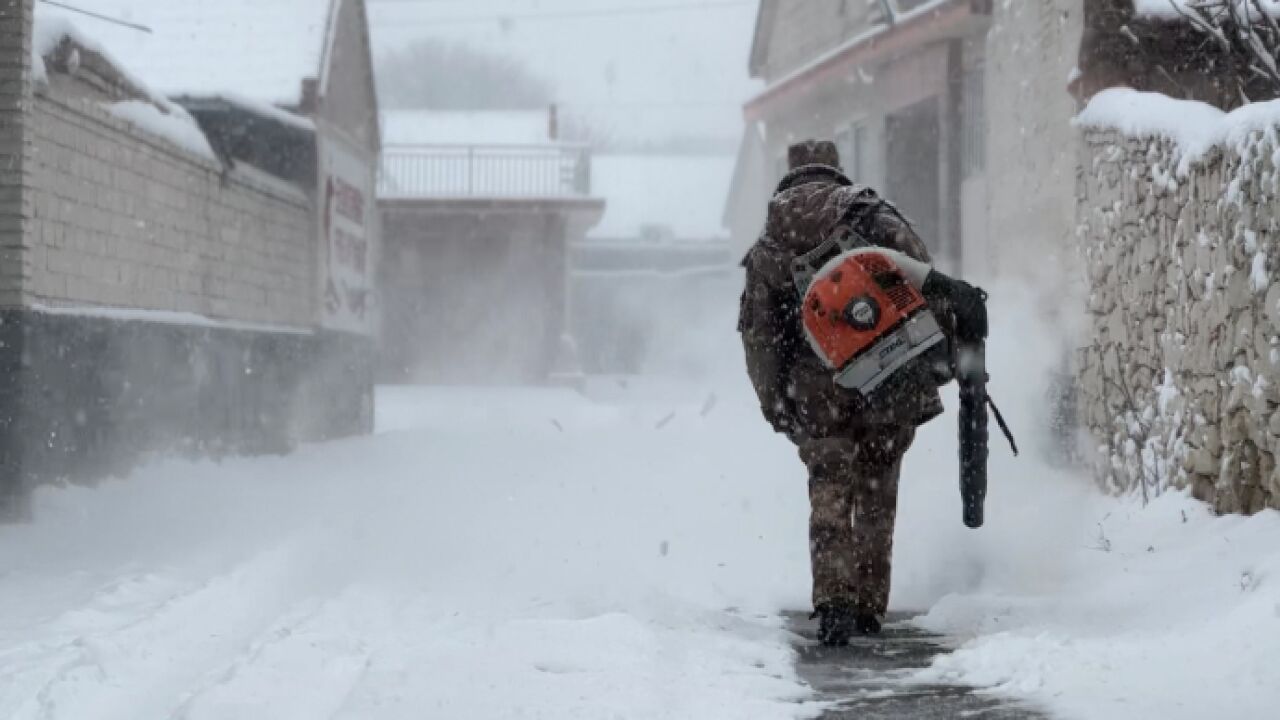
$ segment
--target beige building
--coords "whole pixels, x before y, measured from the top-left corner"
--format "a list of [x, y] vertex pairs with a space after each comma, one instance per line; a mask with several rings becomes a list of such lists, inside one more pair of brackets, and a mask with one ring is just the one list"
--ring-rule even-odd
[[[1239, 90], [1203, 68], [1222, 65], [1210, 47], [1173, 12], [1154, 0], [805, 0], [761, 0], [749, 68], [767, 86], [743, 107], [747, 123], [725, 219], [739, 248], [751, 242], [761, 228], [765, 201], [783, 170], [786, 146], [795, 140], [814, 137], [835, 139], [852, 179], [873, 186], [900, 205], [921, 231], [940, 265], [981, 279], [1013, 273], [1037, 273], [1037, 283], [1056, 296], [1076, 259], [1072, 246], [1080, 137], [1071, 122], [1083, 99], [1107, 87], [1130, 86], [1230, 107], [1239, 102]], [[1249, 87], [1252, 99], [1264, 99], [1265, 88]]]
[[[855, 180], [878, 188], [894, 200], [917, 225], [940, 265], [955, 268], [965, 265], [966, 234], [979, 235], [981, 227], [971, 209], [985, 206], [984, 41], [992, 20], [992, 3], [972, 0], [909, 0], [892, 4], [857, 0], [762, 0], [750, 60], [750, 74], [767, 82], [764, 90], [745, 104], [748, 138], [743, 147], [740, 174], [752, 164], [770, 176], [768, 183], [739, 176], [734, 190], [758, 194], [783, 174], [787, 144], [808, 137], [834, 138], [839, 145], [846, 170]], [[731, 210], [730, 225], [743, 242], [744, 224]], [[762, 197], [731, 202], [732, 209], [763, 203]]]
[[940, 265], [978, 278], [1022, 266], [1024, 258], [1043, 257], [1046, 249], [1064, 247], [1072, 227], [1075, 168], [1070, 121], [1076, 105], [1067, 88], [1075, 64], [1083, 22], [1083, 0], [1045, 0], [1041, 2], [993, 2], [989, 0], [904, 0], [899, 2], [762, 0], [750, 63], [750, 73], [765, 80], [766, 88], [744, 106], [748, 125], [726, 219], [739, 245], [751, 242], [761, 223], [764, 200], [784, 168], [787, 144], [808, 137], [835, 138], [852, 179], [875, 187], [898, 204], [919, 229]]

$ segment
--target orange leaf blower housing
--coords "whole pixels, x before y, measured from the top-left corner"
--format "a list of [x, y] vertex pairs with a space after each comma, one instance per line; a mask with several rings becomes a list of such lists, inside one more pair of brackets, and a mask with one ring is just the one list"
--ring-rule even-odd
[[[872, 246], [845, 227], [813, 252], [794, 260], [792, 271], [802, 304], [801, 311], [803, 330], [813, 350], [834, 371], [836, 384], [869, 396], [891, 376], [945, 340], [943, 334], [920, 289], [923, 278], [918, 269], [928, 267], [892, 250]], [[903, 269], [909, 263], [919, 266]]]

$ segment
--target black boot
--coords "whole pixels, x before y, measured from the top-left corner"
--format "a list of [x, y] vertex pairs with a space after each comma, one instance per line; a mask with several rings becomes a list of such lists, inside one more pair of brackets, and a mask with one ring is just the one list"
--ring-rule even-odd
[[855, 616], [854, 625], [857, 632], [862, 635], [872, 635], [879, 634], [882, 628], [879, 620], [876, 615], [868, 613], [862, 613]]
[[837, 600], [819, 604], [815, 609], [814, 615], [819, 618], [818, 639], [824, 646], [846, 646], [855, 631], [859, 631], [857, 627], [857, 617], [853, 603], [846, 601]]

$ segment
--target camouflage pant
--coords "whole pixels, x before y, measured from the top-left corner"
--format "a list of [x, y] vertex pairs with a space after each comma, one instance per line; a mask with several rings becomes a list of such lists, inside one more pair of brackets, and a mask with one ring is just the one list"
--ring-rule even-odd
[[901, 460], [914, 437], [913, 428], [886, 426], [868, 429], [855, 438], [831, 438], [807, 440], [800, 445], [800, 454], [810, 471], [809, 489], [811, 506], [810, 541], [814, 606], [836, 600], [852, 600], [860, 611], [883, 615], [887, 608], [890, 585], [891, 554]]

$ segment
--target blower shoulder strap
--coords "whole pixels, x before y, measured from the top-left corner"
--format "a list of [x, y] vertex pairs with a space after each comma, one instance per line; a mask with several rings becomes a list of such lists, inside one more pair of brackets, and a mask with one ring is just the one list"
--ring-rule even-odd
[[872, 246], [865, 239], [854, 231], [849, 224], [840, 224], [826, 239], [810, 252], [793, 258], [791, 270], [795, 288], [798, 294], [803, 297], [817, 274], [824, 266], [834, 258], [852, 250]]

